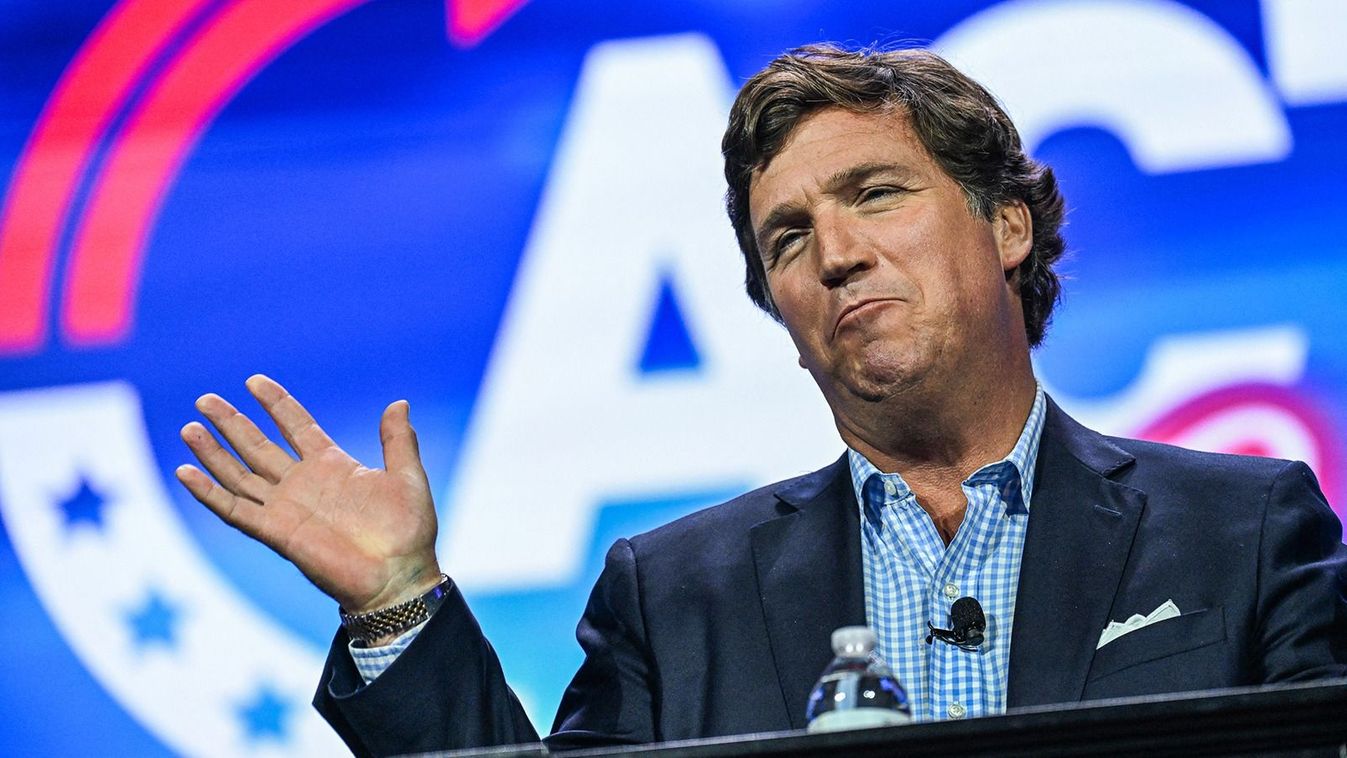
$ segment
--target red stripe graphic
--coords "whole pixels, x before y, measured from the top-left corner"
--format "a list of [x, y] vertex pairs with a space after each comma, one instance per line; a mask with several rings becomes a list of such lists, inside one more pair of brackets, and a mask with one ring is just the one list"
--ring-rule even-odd
[[[167, 192], [186, 159], [210, 123], [251, 78], [294, 43], [327, 22], [369, 0], [231, 0], [211, 18], [138, 102], [95, 177], [84, 217], [77, 226], [63, 297], [61, 317], [62, 333], [73, 346], [121, 342], [130, 331], [144, 251]], [[46, 337], [46, 304], [59, 241], [74, 194], [105, 131], [153, 63], [191, 20], [205, 11], [211, 0], [123, 0], [106, 18], [72, 61], [43, 113], [20, 160], [0, 220], [0, 330], [0, 353], [35, 352]], [[446, 0], [451, 40], [463, 47], [478, 43], [526, 0]]]
[[65, 70], [36, 125], [17, 167], [0, 218], [0, 349], [0, 353], [36, 351], [46, 333], [46, 305], [57, 246], [74, 193], [96, 147], [115, 115], [124, 107], [138, 80], [166, 47], [210, 0], [124, 0], [105, 17]]
[[492, 32], [528, 1], [526, 0], [446, 0], [446, 13], [449, 39], [458, 47], [470, 47], [475, 45]]
[[93, 188], [89, 208], [76, 234], [63, 301], [62, 330], [74, 345], [86, 345], [122, 340], [129, 332], [144, 249], [166, 194], [184, 161], [210, 123], [250, 79], [287, 48], [319, 26], [369, 0], [239, 0], [226, 7], [202, 29], [143, 98], [111, 152]]

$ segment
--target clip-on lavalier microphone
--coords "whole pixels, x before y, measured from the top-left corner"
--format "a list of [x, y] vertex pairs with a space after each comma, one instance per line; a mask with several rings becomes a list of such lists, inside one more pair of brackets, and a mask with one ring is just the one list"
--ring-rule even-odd
[[934, 639], [939, 639], [948, 644], [954, 645], [965, 651], [976, 651], [985, 641], [986, 621], [985, 614], [979, 602], [973, 597], [961, 597], [952, 604], [950, 614], [950, 629], [941, 629], [928, 622], [929, 632], [925, 640], [927, 644], [932, 644]]

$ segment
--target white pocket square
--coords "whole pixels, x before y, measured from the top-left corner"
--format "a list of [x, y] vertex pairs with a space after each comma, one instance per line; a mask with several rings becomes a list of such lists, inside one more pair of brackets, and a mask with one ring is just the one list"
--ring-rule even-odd
[[1122, 623], [1111, 621], [1103, 631], [1100, 636], [1096, 649], [1100, 649], [1114, 640], [1136, 630], [1164, 620], [1180, 616], [1180, 611], [1171, 598], [1147, 615], [1135, 614]]

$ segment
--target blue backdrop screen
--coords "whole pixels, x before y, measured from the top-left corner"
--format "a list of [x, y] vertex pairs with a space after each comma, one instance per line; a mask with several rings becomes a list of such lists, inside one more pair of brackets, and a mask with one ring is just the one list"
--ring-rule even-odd
[[736, 86], [783, 49], [818, 40], [930, 43], [1002, 98], [1034, 154], [1054, 166], [1070, 204], [1064, 300], [1035, 365], [1044, 385], [1072, 415], [1101, 430], [1195, 447], [1307, 460], [1337, 508], [1347, 506], [1347, 423], [1346, 208], [1347, 9], [1328, 0], [843, 3], [761, 0], [645, 4], [543, 0], [134, 0], [58, 3], [0, 0], [0, 310], [0, 615], [16, 635], [0, 686], [0, 745], [13, 754], [330, 754], [339, 744], [307, 705], [336, 622], [335, 607], [284, 561], [220, 523], [174, 483], [172, 470], [190, 457], [177, 436], [201, 393], [216, 390], [253, 412], [241, 382], [259, 370], [282, 380], [353, 456], [378, 465], [377, 417], [391, 400], [409, 399], [440, 512], [442, 562], [462, 585], [534, 721], [544, 729], [580, 654], [571, 633], [610, 543], [762, 483], [823, 466], [843, 450], [820, 396], [796, 363], [788, 338], [743, 297], [739, 256], [722, 210], [718, 139]]

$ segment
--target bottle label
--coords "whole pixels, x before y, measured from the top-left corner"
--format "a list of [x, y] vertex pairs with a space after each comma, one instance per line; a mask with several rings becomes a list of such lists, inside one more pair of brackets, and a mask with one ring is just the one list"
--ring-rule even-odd
[[807, 729], [808, 733], [840, 731], [909, 724], [912, 718], [906, 713], [885, 708], [863, 707], [843, 710], [834, 710], [820, 714], [809, 723]]

